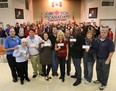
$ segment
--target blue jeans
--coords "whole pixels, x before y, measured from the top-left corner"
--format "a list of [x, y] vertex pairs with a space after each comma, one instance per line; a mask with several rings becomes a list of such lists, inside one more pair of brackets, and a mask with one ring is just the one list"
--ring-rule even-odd
[[76, 72], [77, 81], [81, 82], [81, 77], [82, 73], [81, 66], [81, 59], [73, 59], [73, 61]]
[[87, 79], [88, 78], [88, 74], [87, 65], [87, 59], [86, 61], [87, 57], [87, 52], [85, 51], [84, 50], [83, 59], [84, 71], [84, 78]]
[[57, 57], [56, 52], [55, 50], [52, 50], [52, 74], [56, 74], [58, 69], [58, 61]]
[[110, 64], [106, 65], [108, 64], [105, 64], [105, 62], [107, 59], [108, 58], [104, 59], [99, 59], [98, 57], [96, 66], [97, 74], [97, 78], [100, 82], [102, 85], [106, 86], [108, 81], [109, 74], [110, 68]]
[[88, 76], [87, 81], [91, 82], [93, 75], [93, 71], [94, 61], [90, 62], [87, 62], [87, 64]]

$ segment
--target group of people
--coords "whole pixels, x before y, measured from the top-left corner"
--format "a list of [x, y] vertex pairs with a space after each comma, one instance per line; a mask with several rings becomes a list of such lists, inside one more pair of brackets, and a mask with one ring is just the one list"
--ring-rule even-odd
[[24, 79], [30, 82], [30, 80], [28, 76], [28, 59], [32, 60], [31, 61], [32, 66], [33, 70], [33, 78], [36, 78], [38, 74], [44, 77], [46, 81], [48, 81], [52, 78], [48, 75], [52, 67], [52, 76], [58, 76], [58, 63], [60, 66], [60, 75], [59, 79], [61, 79], [63, 83], [65, 80], [65, 64], [67, 64], [67, 73], [68, 77], [70, 75], [71, 67], [71, 58], [75, 67], [75, 71], [74, 75], [71, 75], [72, 78], [76, 78], [76, 80], [73, 84], [73, 86], [77, 86], [81, 83], [82, 75], [81, 62], [83, 58], [84, 70], [84, 75], [85, 83], [87, 84], [91, 82], [92, 81], [93, 71], [93, 67], [96, 60], [96, 64], [97, 80], [93, 82], [96, 83], [101, 83], [100, 90], [103, 90], [107, 84], [109, 75], [111, 59], [113, 54], [115, 50], [114, 44], [113, 42], [108, 35], [108, 31], [109, 31], [108, 27], [104, 27], [103, 25], [99, 27], [97, 26], [95, 22], [94, 22], [92, 26], [89, 22], [85, 23], [79, 23], [79, 25], [78, 25], [74, 22], [75, 23], [70, 23], [70, 22], [66, 24], [61, 23], [55, 24], [47, 24], [45, 25], [38, 22], [35, 23], [37, 24], [33, 24], [27, 23], [27, 26], [25, 23], [20, 26], [22, 27], [19, 27], [19, 23], [16, 23], [16, 25], [14, 28], [13, 26], [9, 28], [9, 31], [7, 31], [7, 36], [4, 42], [4, 47], [6, 51], [7, 58], [9, 66], [10, 67], [13, 80], [13, 82], [17, 82], [17, 77], [20, 77], [20, 80], [21, 84], [24, 84]]

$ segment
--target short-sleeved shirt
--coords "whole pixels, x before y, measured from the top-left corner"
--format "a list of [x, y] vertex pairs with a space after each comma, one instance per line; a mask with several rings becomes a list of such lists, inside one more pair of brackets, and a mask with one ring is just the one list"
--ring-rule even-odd
[[[61, 44], [62, 45], [60, 50], [57, 51], [57, 55], [58, 57], [66, 57], [67, 54], [67, 48], [66, 48], [66, 45], [69, 43], [66, 40], [63, 40], [61, 43], [60, 41], [56, 41], [56, 43], [58, 45], [58, 44]], [[63, 44], [63, 45], [62, 44]]]
[[[16, 35], [13, 39], [11, 36], [9, 36], [5, 39], [4, 46], [5, 50], [7, 48], [12, 48], [20, 44], [20, 38], [17, 36]], [[15, 50], [10, 50], [6, 52], [7, 55], [12, 54], [13, 54], [13, 51]]]
[[8, 36], [9, 34], [10, 29], [6, 28], [8, 29], [5, 29], [5, 34], [6, 32]]
[[108, 57], [110, 52], [114, 52], [115, 50], [114, 44], [112, 40], [108, 38], [107, 38], [103, 41], [102, 41], [99, 39], [97, 40], [98, 44], [98, 48], [99, 46], [98, 50], [97, 57], [103, 59]]

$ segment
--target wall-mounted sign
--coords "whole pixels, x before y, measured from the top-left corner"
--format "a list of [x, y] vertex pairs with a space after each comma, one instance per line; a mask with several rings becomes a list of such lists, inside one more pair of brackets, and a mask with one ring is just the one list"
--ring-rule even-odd
[[46, 19], [50, 22], [58, 21], [56, 22], [61, 21], [59, 22], [63, 21], [66, 21], [70, 19], [70, 16], [68, 12], [64, 11], [56, 11], [54, 12], [47, 12], [44, 14], [44, 18], [48, 18]]

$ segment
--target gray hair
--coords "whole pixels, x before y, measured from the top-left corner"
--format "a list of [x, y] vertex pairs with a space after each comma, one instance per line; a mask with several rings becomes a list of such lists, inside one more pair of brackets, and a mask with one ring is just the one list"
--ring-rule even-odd
[[108, 29], [110, 29], [106, 26], [102, 26], [104, 27], [100, 27], [100, 32], [104, 31], [104, 32], [108, 33]]
[[22, 38], [21, 40], [21, 44], [23, 42], [27, 42], [27, 39], [26, 38]]

